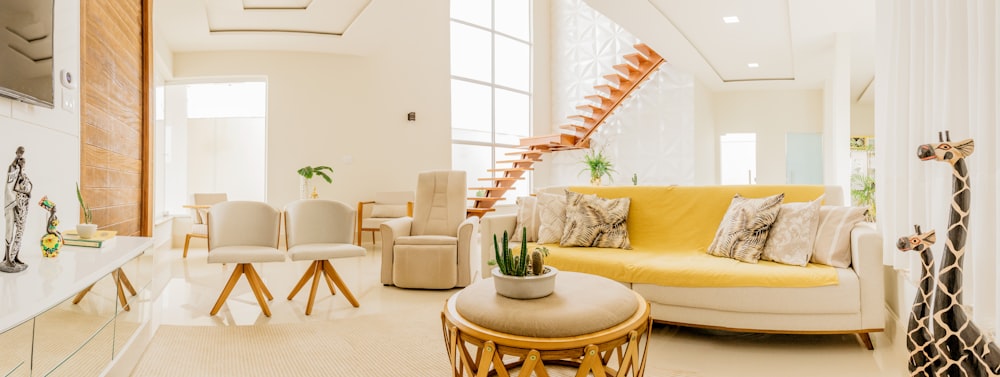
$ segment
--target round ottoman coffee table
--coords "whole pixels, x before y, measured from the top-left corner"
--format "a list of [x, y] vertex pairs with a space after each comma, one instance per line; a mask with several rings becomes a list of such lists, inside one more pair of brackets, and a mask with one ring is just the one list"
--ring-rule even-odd
[[512, 375], [510, 370], [520, 368], [519, 376], [529, 376], [534, 372], [539, 376], [549, 376], [548, 366], [571, 367], [583, 376], [590, 372], [595, 376], [643, 376], [651, 322], [649, 305], [639, 294], [612, 280], [589, 274], [560, 271], [556, 279], [555, 291], [547, 297], [530, 300], [509, 299], [496, 293], [492, 279], [479, 281], [458, 292], [448, 300], [442, 313], [442, 321], [446, 347], [454, 376]]

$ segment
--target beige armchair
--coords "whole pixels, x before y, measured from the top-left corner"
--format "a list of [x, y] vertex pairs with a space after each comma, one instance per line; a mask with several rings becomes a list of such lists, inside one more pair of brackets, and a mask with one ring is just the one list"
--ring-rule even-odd
[[473, 265], [471, 252], [478, 223], [478, 217], [466, 218], [466, 175], [464, 171], [433, 171], [419, 174], [413, 213], [413, 217], [405, 217], [388, 221], [380, 225], [382, 240], [382, 260], [381, 279], [383, 284], [406, 288], [443, 289], [467, 286], [471, 281]]
[[183, 259], [187, 256], [191, 238], [207, 238], [207, 212], [212, 205], [229, 200], [226, 193], [195, 193], [193, 196], [194, 205], [187, 205], [183, 206], [193, 210], [193, 222], [192, 231], [186, 235], [183, 251]]
[[362, 242], [362, 232], [369, 231], [372, 235], [372, 243], [375, 244], [375, 232], [379, 230], [382, 223], [400, 217], [412, 216], [413, 210], [414, 193], [411, 191], [399, 191], [397, 192], [376, 192], [374, 196], [376, 200], [359, 202], [357, 207], [356, 236], [356, 243], [359, 247]]
[[241, 276], [245, 275], [256, 298], [265, 316], [270, 317], [271, 313], [266, 301], [274, 298], [255, 269], [252, 263], [283, 262], [286, 258], [286, 254], [278, 249], [280, 220], [280, 213], [266, 203], [249, 201], [226, 201], [213, 206], [207, 216], [209, 253], [207, 259], [208, 263], [237, 264], [210, 313], [213, 316], [217, 314]]

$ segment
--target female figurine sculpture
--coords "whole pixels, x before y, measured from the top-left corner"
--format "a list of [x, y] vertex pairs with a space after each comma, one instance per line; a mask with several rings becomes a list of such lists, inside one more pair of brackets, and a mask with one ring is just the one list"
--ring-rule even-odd
[[0, 264], [0, 271], [7, 272], [19, 272], [24, 270], [28, 267], [18, 258], [25, 224], [32, 185], [24, 171], [25, 163], [23, 146], [19, 146], [16, 151], [16, 156], [8, 169], [4, 201], [4, 208], [6, 224], [5, 251], [4, 257]]
[[47, 196], [44, 196], [38, 204], [48, 211], [46, 234], [41, 239], [41, 246], [44, 257], [52, 258], [58, 256], [59, 250], [63, 244], [64, 240], [61, 234], [57, 229], [59, 222], [56, 213], [56, 206], [54, 202], [48, 200]]

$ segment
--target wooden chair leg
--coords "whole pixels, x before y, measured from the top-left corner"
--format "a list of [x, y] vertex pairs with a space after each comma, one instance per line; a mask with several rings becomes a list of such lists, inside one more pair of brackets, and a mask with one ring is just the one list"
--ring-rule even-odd
[[359, 307], [359, 304], [351, 292], [347, 287], [341, 278], [337, 273], [328, 260], [322, 260], [322, 267], [325, 273], [331, 277], [336, 285], [341, 291], [350, 303], [355, 307]]
[[127, 276], [121, 268], [118, 268], [118, 272], [122, 283], [129, 292], [131, 296], [135, 296], [136, 295], [136, 291], [132, 285], [127, 277]]
[[373, 246], [376, 242], [375, 231], [370, 231], [370, 232], [372, 236], [372, 240]]
[[262, 279], [250, 262], [245, 266], [245, 269], [248, 273], [253, 275], [254, 278], [260, 283], [259, 285], [263, 294], [266, 296], [269, 301], [274, 299], [272, 295], [264, 283]]
[[210, 313], [210, 315], [216, 315], [232, 290], [239, 278], [244, 272], [243, 264], [239, 264], [235, 267], [231, 276]]
[[250, 284], [255, 297], [265, 316], [270, 318], [271, 313], [264, 296], [264, 284], [253, 271], [251, 265], [247, 263], [247, 272], [245, 273]]
[[126, 311], [130, 311], [127, 299], [124, 293], [123, 283], [121, 280], [121, 269], [116, 269], [112, 274], [115, 282], [117, 295], [122, 308]]
[[93, 288], [94, 284], [92, 284], [77, 294], [72, 302], [74, 304], [78, 304], [91, 289]]
[[315, 274], [316, 264], [312, 262], [303, 275], [290, 293], [287, 297], [287, 300], [292, 300], [309, 279]]
[[321, 274], [323, 273], [320, 261], [315, 261], [312, 263], [316, 266], [314, 269], [314, 273], [309, 297], [305, 313], [307, 315], [311, 314], [314, 303], [319, 281], [322, 279]]
[[334, 287], [334, 283], [331, 277], [325, 273], [325, 270], [323, 274], [328, 287], [331, 294], [332, 295], [336, 295], [336, 291]]
[[189, 245], [191, 239], [191, 235], [189, 234], [187, 234], [185, 240], [184, 248], [183, 249], [183, 253], [182, 257], [185, 258], [186, 258], [188, 253]]
[[357, 246], [361, 246], [362, 242], [362, 235], [363, 233], [359, 224], [357, 230], [356, 234], [357, 236], [356, 238]]

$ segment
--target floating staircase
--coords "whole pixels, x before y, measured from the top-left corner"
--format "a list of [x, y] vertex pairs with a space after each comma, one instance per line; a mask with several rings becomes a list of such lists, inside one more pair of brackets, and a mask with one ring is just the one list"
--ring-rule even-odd
[[494, 210], [494, 205], [502, 200], [507, 191], [513, 188], [516, 182], [524, 179], [524, 173], [533, 170], [533, 164], [541, 160], [543, 154], [560, 151], [589, 148], [591, 135], [633, 91], [655, 71], [665, 60], [645, 44], [636, 44], [634, 47], [637, 52], [623, 55], [624, 63], [614, 65], [614, 73], [603, 76], [607, 83], [595, 86], [597, 94], [585, 96], [586, 103], [576, 107], [579, 113], [568, 117], [571, 122], [559, 126], [560, 133], [550, 135], [522, 138], [519, 142], [521, 151], [507, 153], [513, 159], [495, 162], [497, 166], [507, 166], [488, 169], [492, 177], [478, 179], [484, 182], [483, 187], [473, 187], [468, 189], [475, 192], [483, 191], [486, 195], [467, 198], [474, 202], [474, 206], [466, 211], [468, 216], [481, 216]]

